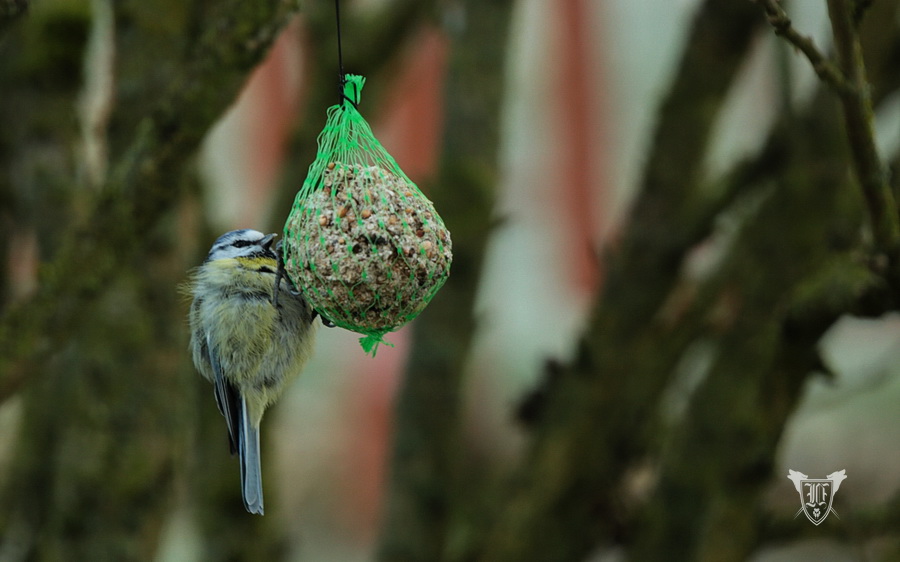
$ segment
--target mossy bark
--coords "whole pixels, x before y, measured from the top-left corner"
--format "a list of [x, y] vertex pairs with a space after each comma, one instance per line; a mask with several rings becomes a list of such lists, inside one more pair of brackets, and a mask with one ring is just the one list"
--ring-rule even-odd
[[[152, 559], [164, 518], [174, 505], [176, 482], [185, 483], [196, 422], [192, 407], [198, 380], [187, 365], [185, 343], [184, 308], [176, 287], [197, 257], [186, 255], [182, 238], [187, 233], [179, 222], [181, 198], [193, 182], [192, 157], [207, 131], [234, 99], [249, 74], [296, 8], [293, 2], [265, 2], [223, 1], [191, 4], [157, 12], [141, 2], [112, 3], [116, 24], [116, 101], [106, 135], [110, 143], [108, 173], [96, 186], [86, 179], [77, 152], [80, 131], [76, 114], [85, 42], [92, 19], [88, 3], [49, 3], [14, 24], [4, 45], [3, 87], [12, 102], [1, 110], [13, 127], [3, 127], [0, 159], [5, 165], [1, 189], [24, 213], [7, 218], [4, 228], [34, 231], [40, 240], [42, 264], [37, 291], [29, 297], [5, 303], [0, 329], [0, 385], [6, 398], [21, 389], [22, 419], [11, 469], [3, 480], [3, 545], [15, 545], [24, 558], [48, 560], [94, 559], [107, 560]], [[61, 156], [37, 161], [36, 176], [24, 187], [17, 171], [33, 163], [36, 153]]]
[[701, 165], [712, 126], [737, 69], [748, 48], [753, 31], [759, 28], [752, 5], [719, 0], [709, 0], [700, 7], [678, 73], [661, 109], [640, 192], [619, 248], [609, 255], [605, 287], [574, 361], [557, 373], [547, 390], [542, 411], [534, 425], [532, 448], [523, 461], [511, 495], [484, 548], [481, 560], [572, 560], [582, 558], [599, 543], [612, 538], [622, 524], [617, 489], [627, 470], [635, 465], [647, 451], [661, 395], [679, 357], [701, 330], [698, 314], [688, 315], [675, 323], [665, 322], [659, 311], [677, 281], [680, 264], [688, 250], [710, 232], [710, 207], [719, 203], [705, 198], [701, 178]]
[[[821, 95], [802, 119], [792, 120], [774, 133], [776, 138], [789, 135], [794, 142], [782, 144], [778, 163], [772, 163], [773, 183], [759, 193], [763, 200], [745, 221], [714, 281], [719, 297], [708, 334], [715, 342], [715, 356], [705, 378], [693, 393], [684, 418], [659, 437], [661, 457], [656, 491], [644, 509], [634, 542], [634, 556], [652, 558], [664, 552], [670, 560], [745, 560], [758, 545], [757, 524], [760, 516], [762, 492], [773, 476], [776, 450], [783, 429], [798, 400], [804, 382], [819, 364], [814, 345], [830, 322], [810, 322], [800, 305], [812, 283], [835, 260], [836, 248], [822, 240], [847, 240], [859, 226], [860, 202], [846, 182], [846, 155], [832, 100]], [[855, 300], [865, 285], [848, 284], [839, 288], [829, 286], [828, 295], [837, 299], [836, 290], [848, 292], [847, 303]]]

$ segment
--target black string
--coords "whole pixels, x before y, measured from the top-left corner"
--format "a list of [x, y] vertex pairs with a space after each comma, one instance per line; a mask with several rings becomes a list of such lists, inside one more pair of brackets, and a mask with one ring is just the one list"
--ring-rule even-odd
[[354, 96], [352, 99], [345, 94], [346, 76], [344, 70], [342, 55], [341, 25], [340, 16], [340, 0], [335, 0], [338, 55], [339, 77], [338, 85], [339, 89], [339, 104], [343, 106], [345, 101], [351, 103], [354, 107], [358, 107], [357, 100], [360, 96], [354, 84]]
[[[340, 19], [340, 0], [335, 0], [336, 23], [339, 71], [339, 78], [338, 82], [340, 103], [347, 99], [344, 93], [345, 77], [342, 56], [341, 24]], [[352, 102], [354, 100], [348, 100]]]

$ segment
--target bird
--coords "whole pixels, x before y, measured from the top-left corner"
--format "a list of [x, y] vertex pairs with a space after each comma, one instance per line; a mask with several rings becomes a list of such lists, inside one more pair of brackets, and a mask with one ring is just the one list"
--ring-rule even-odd
[[314, 311], [288, 278], [282, 281], [283, 268], [279, 246], [272, 248], [276, 234], [267, 234], [251, 229], [239, 229], [225, 233], [214, 242], [204, 262], [192, 272], [185, 290], [192, 298], [189, 315], [191, 352], [194, 365], [201, 375], [212, 383], [216, 403], [226, 422], [231, 453], [239, 456], [243, 505], [249, 513], [264, 515], [264, 506], [260, 457], [260, 424], [267, 407], [273, 404], [286, 388], [301, 372], [312, 354], [316, 331]]

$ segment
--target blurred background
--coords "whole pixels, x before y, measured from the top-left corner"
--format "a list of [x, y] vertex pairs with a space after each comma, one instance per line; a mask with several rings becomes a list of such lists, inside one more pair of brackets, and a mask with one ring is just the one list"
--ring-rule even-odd
[[[220, 233], [240, 227], [280, 233], [337, 90], [338, 68], [333, 2], [306, 0], [295, 14], [286, 3], [210, 1], [8, 0], [0, 13], [0, 221], [3, 267], [0, 339], [0, 560], [276, 560], [352, 562], [370, 560], [884, 560], [900, 558], [900, 326], [894, 256], [874, 250], [835, 95], [821, 84], [807, 61], [772, 32], [762, 8], [745, 0], [570, 0], [464, 1], [347, 0], [341, 3], [344, 69], [369, 78], [359, 108], [386, 149], [435, 204], [454, 237], [452, 278], [418, 319], [390, 336], [374, 358], [364, 354], [352, 332], [321, 328], [313, 361], [263, 421], [266, 517], [256, 520], [241, 509], [238, 462], [228, 457], [226, 430], [208, 385], [195, 373], [188, 353], [187, 302], [177, 289]], [[900, 2], [865, 2], [860, 34], [872, 85], [876, 149], [888, 167], [900, 158]], [[788, 468], [816, 478], [847, 469], [833, 513], [820, 527], [795, 514], [799, 506]], [[784, 2], [796, 28], [829, 53], [832, 34], [826, 1]]]

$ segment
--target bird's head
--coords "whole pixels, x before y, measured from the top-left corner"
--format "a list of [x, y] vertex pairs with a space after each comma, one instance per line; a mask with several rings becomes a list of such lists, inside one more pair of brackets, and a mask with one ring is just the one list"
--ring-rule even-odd
[[219, 237], [212, 246], [206, 260], [211, 261], [222, 259], [244, 257], [264, 257], [278, 259], [272, 245], [277, 234], [266, 234], [250, 229], [241, 229], [228, 232]]

